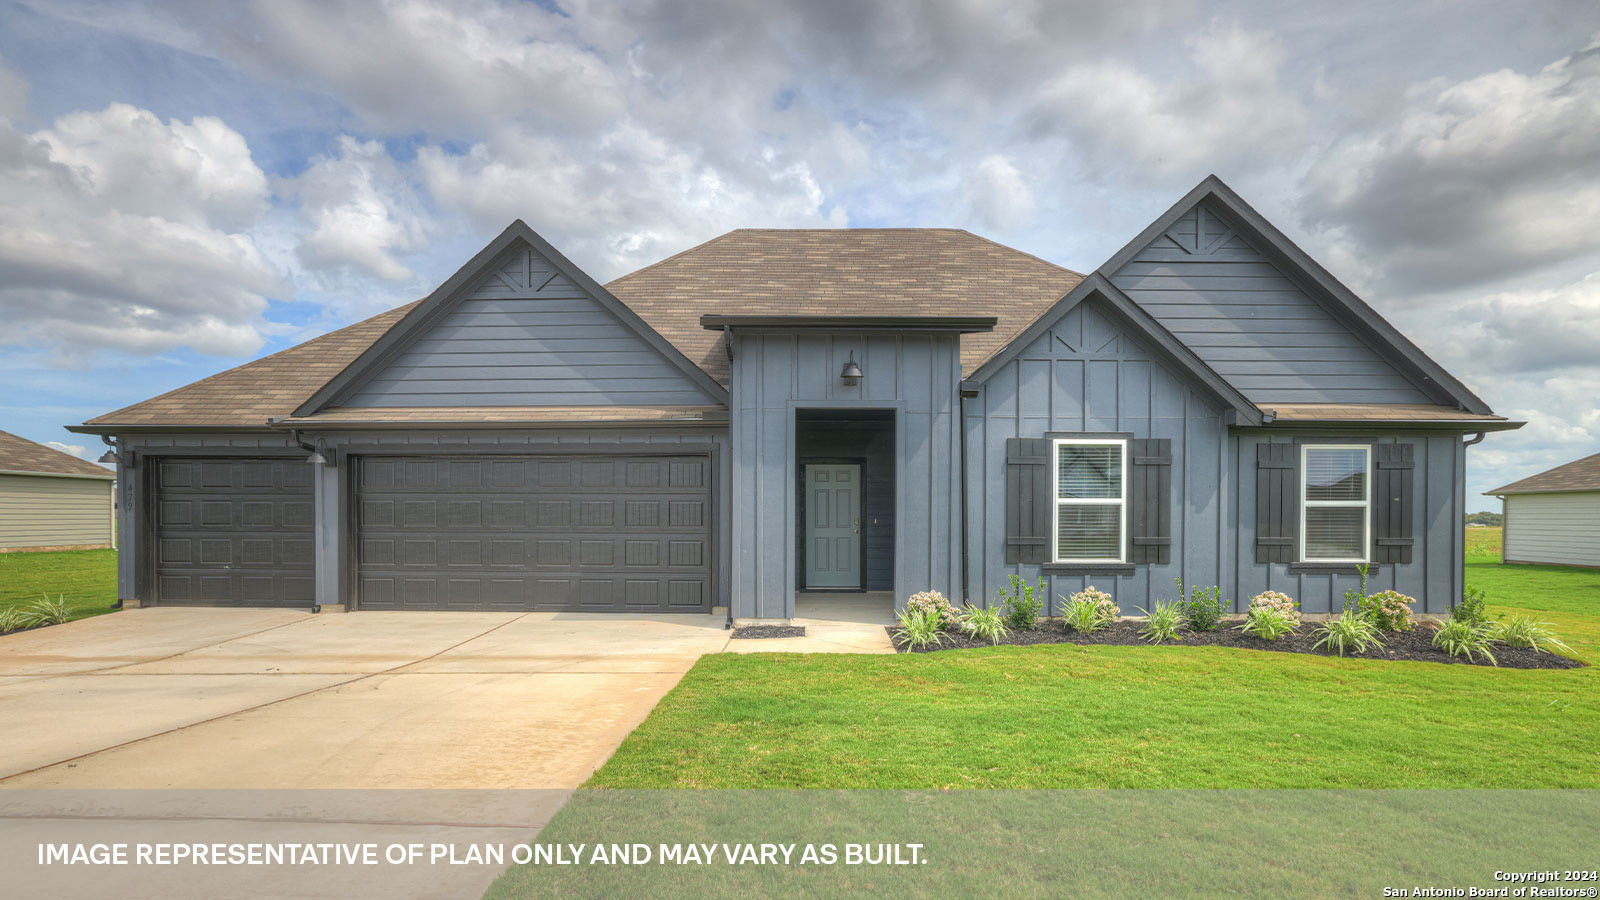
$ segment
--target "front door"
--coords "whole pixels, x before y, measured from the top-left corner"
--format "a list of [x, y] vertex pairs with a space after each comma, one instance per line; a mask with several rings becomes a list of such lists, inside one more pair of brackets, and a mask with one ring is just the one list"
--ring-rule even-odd
[[862, 587], [860, 545], [860, 466], [856, 464], [807, 464], [805, 468], [806, 526], [806, 588], [858, 588]]

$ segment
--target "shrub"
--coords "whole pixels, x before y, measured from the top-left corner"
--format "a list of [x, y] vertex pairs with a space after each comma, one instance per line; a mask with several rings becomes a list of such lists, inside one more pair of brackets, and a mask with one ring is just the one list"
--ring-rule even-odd
[[1356, 566], [1359, 576], [1359, 587], [1344, 591], [1344, 603], [1343, 610], [1347, 612], [1359, 610], [1362, 602], [1366, 598], [1370, 571], [1370, 566], [1366, 564], [1360, 564]]
[[62, 595], [53, 600], [45, 596], [23, 608], [21, 614], [27, 627], [33, 627], [66, 623], [72, 616], [70, 607]]
[[1276, 606], [1253, 606], [1247, 613], [1245, 621], [1237, 628], [1246, 634], [1266, 641], [1275, 641], [1295, 631], [1298, 624], [1298, 613], [1293, 613], [1294, 619]]
[[1361, 614], [1370, 619], [1378, 629], [1388, 632], [1401, 632], [1409, 630], [1412, 626], [1411, 606], [1416, 602], [1414, 598], [1392, 590], [1385, 590], [1366, 597], [1360, 601], [1358, 608]]
[[1283, 593], [1269, 590], [1261, 593], [1252, 598], [1247, 613], [1260, 609], [1268, 609], [1275, 610], [1293, 625], [1298, 626], [1301, 622], [1301, 616], [1297, 601]]
[[999, 640], [1009, 634], [998, 609], [969, 607], [965, 609], [960, 627], [967, 633], [978, 639], [987, 639], [993, 644], [998, 644]]
[[906, 602], [906, 609], [910, 611], [925, 612], [933, 616], [939, 630], [951, 630], [959, 625], [961, 616], [959, 611], [938, 591], [927, 591], [914, 594]]
[[1010, 577], [1010, 591], [1002, 587], [998, 592], [1004, 608], [1005, 621], [1011, 628], [1021, 630], [1032, 630], [1036, 625], [1047, 589], [1044, 579], [1040, 579], [1036, 587], [1013, 573]]
[[1548, 652], [1552, 651], [1569, 654], [1573, 651], [1548, 627], [1550, 623], [1534, 621], [1530, 616], [1521, 615], [1489, 627], [1491, 635], [1509, 647], [1528, 649], [1538, 652]]
[[23, 629], [29, 627], [30, 623], [21, 610], [15, 607], [0, 608], [0, 634]]
[[1380, 634], [1373, 622], [1352, 609], [1347, 608], [1338, 618], [1332, 619], [1319, 626], [1319, 633], [1323, 636], [1312, 646], [1316, 649], [1327, 647], [1342, 656], [1352, 652], [1360, 653], [1382, 645]]
[[1491, 626], [1483, 624], [1473, 624], [1463, 620], [1451, 619], [1443, 624], [1432, 636], [1432, 646], [1452, 656], [1465, 658], [1470, 661], [1479, 655], [1498, 665], [1489, 647], [1493, 637], [1493, 630]]
[[1183, 605], [1185, 623], [1191, 630], [1205, 632], [1215, 631], [1224, 613], [1224, 608], [1220, 595], [1220, 587], [1214, 586], [1205, 590], [1194, 586], [1190, 591], [1189, 598], [1184, 600], [1184, 588], [1181, 578], [1174, 578], [1178, 588], [1179, 600]]
[[1063, 610], [1062, 616], [1064, 624], [1076, 631], [1086, 634], [1100, 630], [1115, 621], [1120, 614], [1120, 609], [1114, 604], [1110, 595], [1091, 586], [1071, 596]]
[[1487, 601], [1487, 592], [1481, 589], [1472, 587], [1467, 587], [1460, 602], [1451, 613], [1451, 619], [1467, 622], [1474, 625], [1480, 625], [1488, 622]]
[[1143, 638], [1157, 644], [1167, 640], [1177, 640], [1182, 620], [1181, 604], [1174, 601], [1156, 601], [1152, 609], [1143, 610], [1146, 615], [1146, 623], [1139, 633]]
[[898, 614], [900, 626], [893, 636], [896, 644], [903, 645], [915, 650], [945, 643], [946, 638], [943, 633], [943, 627], [939, 614], [929, 608], [912, 608], [908, 602], [907, 608], [902, 610]]

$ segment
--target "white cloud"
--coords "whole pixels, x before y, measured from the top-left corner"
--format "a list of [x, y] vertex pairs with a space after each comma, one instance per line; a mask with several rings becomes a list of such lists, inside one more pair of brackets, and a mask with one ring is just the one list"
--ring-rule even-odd
[[27, 110], [28, 86], [26, 82], [21, 76], [8, 66], [4, 57], [0, 55], [0, 119], [18, 120]]
[[1287, 52], [1269, 32], [1247, 30], [1236, 25], [1213, 22], [1208, 28], [1187, 38], [1191, 68], [1167, 78], [1158, 78], [1129, 63], [1091, 58], [1071, 66], [1042, 88], [1029, 116], [1036, 136], [1066, 136], [1091, 172], [1175, 176], [1198, 182], [1197, 172], [1240, 169], [1249, 161], [1280, 163], [1303, 147], [1306, 113], [1299, 100], [1279, 84]]
[[482, 231], [496, 231], [519, 217], [606, 280], [724, 231], [731, 225], [828, 227], [846, 224], [842, 209], [824, 210], [824, 194], [805, 164], [785, 161], [771, 150], [749, 161], [738, 179], [707, 161], [693, 149], [667, 141], [632, 123], [624, 123], [586, 147], [536, 134], [504, 134], [492, 142], [475, 144], [465, 155], [427, 146], [418, 152], [418, 167], [436, 204], [465, 214]]
[[0, 122], [0, 317], [7, 343], [51, 345], [67, 361], [101, 348], [148, 353], [181, 346], [219, 355], [245, 355], [261, 345], [258, 327], [269, 296], [284, 285], [243, 229], [266, 209], [266, 178], [252, 160], [242, 137], [215, 118], [162, 122], [151, 113], [121, 103], [97, 112], [73, 112], [38, 133], [26, 134]]
[[1003, 156], [996, 154], [985, 157], [964, 174], [962, 181], [962, 194], [969, 213], [986, 228], [1001, 232], [1010, 232], [1026, 226], [1032, 218], [1035, 206], [1033, 191], [1019, 169]]
[[336, 156], [318, 157], [307, 170], [287, 183], [284, 190], [298, 201], [299, 214], [310, 229], [299, 237], [298, 256], [309, 269], [355, 269], [392, 283], [410, 280], [414, 273], [395, 256], [423, 249], [428, 241], [428, 223], [421, 202], [381, 143], [341, 135]]
[[60, 451], [87, 461], [89, 458], [85, 445], [69, 444], [53, 440], [44, 442], [46, 445]]
[[1347, 245], [1344, 251], [1399, 288], [1430, 290], [1502, 277], [1600, 252], [1600, 82], [1600, 41], [1593, 40], [1583, 49], [1528, 75], [1504, 68], [1453, 83], [1438, 79], [1413, 87], [1399, 116], [1380, 128], [1356, 134], [1330, 148], [1305, 179], [1303, 221]]

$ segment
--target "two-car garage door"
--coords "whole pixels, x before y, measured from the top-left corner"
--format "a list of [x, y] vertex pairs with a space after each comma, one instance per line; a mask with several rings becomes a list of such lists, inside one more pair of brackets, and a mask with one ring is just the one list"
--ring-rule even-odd
[[587, 454], [583, 456], [357, 457], [357, 604], [360, 609], [563, 610], [634, 612], [705, 611], [712, 603], [711, 472], [707, 455]]

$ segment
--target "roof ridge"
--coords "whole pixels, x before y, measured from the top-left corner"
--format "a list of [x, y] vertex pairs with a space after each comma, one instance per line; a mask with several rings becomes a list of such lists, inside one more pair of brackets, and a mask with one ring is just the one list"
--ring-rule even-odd
[[34, 453], [43, 452], [46, 459], [53, 460], [58, 458], [64, 462], [55, 463], [56, 468], [30, 468], [25, 460], [16, 464], [19, 468], [13, 468], [11, 463], [0, 463], [0, 469], [5, 469], [9, 471], [37, 473], [43, 475], [68, 475], [75, 474], [87, 477], [102, 477], [114, 480], [116, 473], [104, 467], [43, 443], [31, 440], [10, 432], [0, 430], [0, 443], [4, 443], [6, 438], [18, 442], [32, 449]]

